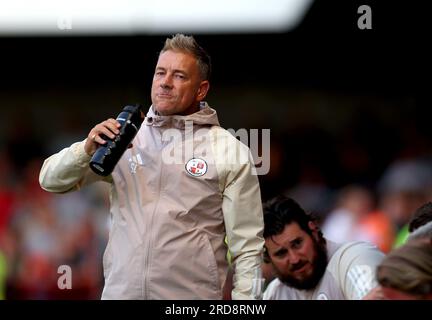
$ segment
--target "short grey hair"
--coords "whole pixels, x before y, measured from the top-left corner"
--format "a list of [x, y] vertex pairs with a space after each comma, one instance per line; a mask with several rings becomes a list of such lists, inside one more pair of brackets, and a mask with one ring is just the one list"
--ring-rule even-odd
[[192, 54], [196, 58], [202, 80], [209, 80], [211, 73], [211, 58], [207, 53], [196, 41], [193, 36], [187, 36], [183, 34], [177, 34], [169, 38], [167, 38], [161, 52], [162, 53], [169, 50], [177, 52], [182, 52]]

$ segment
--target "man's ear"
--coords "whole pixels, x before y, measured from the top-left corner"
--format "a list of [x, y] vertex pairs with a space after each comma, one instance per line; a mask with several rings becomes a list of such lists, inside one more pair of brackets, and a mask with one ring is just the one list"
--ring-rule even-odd
[[264, 245], [263, 252], [263, 262], [266, 263], [270, 263], [271, 261], [271, 259], [268, 252], [267, 248]]
[[319, 239], [319, 233], [320, 229], [316, 223], [312, 221], [309, 221], [308, 224], [309, 229], [313, 232], [312, 233], [313, 237], [317, 240]]
[[200, 101], [204, 100], [204, 99], [206, 96], [209, 89], [209, 81], [205, 80], [203, 82], [202, 80], [198, 89], [197, 96], [197, 100]]
[[309, 229], [314, 232], [317, 232], [318, 231], [318, 227], [315, 222], [311, 221], [309, 221], [308, 224]]

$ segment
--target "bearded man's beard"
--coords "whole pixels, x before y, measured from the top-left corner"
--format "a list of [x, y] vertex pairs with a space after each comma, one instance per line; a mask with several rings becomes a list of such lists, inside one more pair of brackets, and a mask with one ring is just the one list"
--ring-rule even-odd
[[[291, 275], [282, 274], [275, 268], [274, 268], [277, 275], [280, 281], [289, 287], [293, 287], [300, 290], [307, 290], [315, 288], [320, 281], [324, 274], [327, 267], [328, 261], [328, 257], [326, 244], [325, 240], [321, 235], [319, 241], [312, 237], [314, 244], [314, 249], [317, 254], [314, 261], [312, 263], [312, 273], [305, 278], [299, 279]], [[296, 265], [292, 265], [292, 271], [298, 270], [308, 262], [301, 262]]]

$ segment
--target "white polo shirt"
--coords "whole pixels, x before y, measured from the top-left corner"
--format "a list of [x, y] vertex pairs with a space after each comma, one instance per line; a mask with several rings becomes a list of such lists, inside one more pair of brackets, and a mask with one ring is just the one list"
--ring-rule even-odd
[[321, 280], [315, 288], [310, 290], [301, 290], [290, 287], [284, 284], [277, 278], [270, 283], [264, 293], [263, 300], [356, 300], [361, 299], [372, 289], [377, 286], [376, 275], [376, 268], [385, 256], [376, 246], [366, 242], [351, 242], [344, 244], [338, 244], [327, 240], [327, 245], [329, 260], [326, 270]]

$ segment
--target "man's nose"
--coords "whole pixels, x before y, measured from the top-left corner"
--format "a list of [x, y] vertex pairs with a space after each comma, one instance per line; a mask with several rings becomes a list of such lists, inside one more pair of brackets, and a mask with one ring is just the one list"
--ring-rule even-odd
[[288, 257], [290, 265], [294, 265], [301, 261], [300, 256], [297, 252], [294, 251], [291, 251], [289, 254], [289, 257]]
[[163, 89], [168, 89], [172, 88], [172, 76], [168, 74], [164, 76], [161, 82], [161, 84], [160, 84]]

